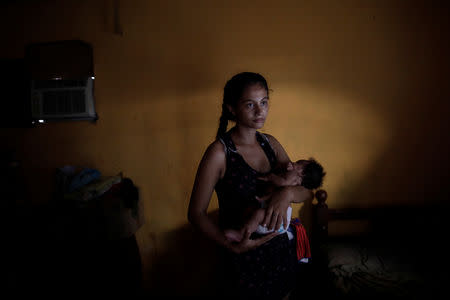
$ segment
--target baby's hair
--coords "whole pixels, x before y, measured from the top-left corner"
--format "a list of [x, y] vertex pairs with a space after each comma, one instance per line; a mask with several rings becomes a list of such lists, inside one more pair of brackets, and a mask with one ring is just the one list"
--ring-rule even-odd
[[269, 92], [268, 86], [265, 78], [261, 75], [257, 73], [249, 72], [243, 72], [233, 76], [230, 80], [228, 80], [224, 88], [223, 100], [222, 107], [222, 111], [219, 123], [219, 127], [217, 133], [216, 138], [219, 138], [226, 133], [227, 128], [229, 119], [233, 121], [235, 119], [231, 112], [228, 109], [227, 104], [235, 108], [244, 91], [248, 86], [255, 84], [259, 84]]
[[305, 166], [303, 170], [303, 176], [302, 183], [301, 185], [308, 189], [316, 189], [322, 186], [323, 182], [323, 179], [326, 174], [323, 169], [323, 168], [314, 158], [310, 158]]

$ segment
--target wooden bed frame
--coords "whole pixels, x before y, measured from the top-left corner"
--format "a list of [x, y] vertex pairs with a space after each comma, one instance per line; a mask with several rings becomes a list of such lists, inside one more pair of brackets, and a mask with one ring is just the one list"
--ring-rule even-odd
[[[311, 222], [307, 223], [311, 228], [309, 236], [311, 248], [312, 262], [308, 276], [312, 276], [312, 296], [318, 296], [316, 291], [321, 291], [323, 297], [335, 297], [337, 294], [323, 292], [328, 288], [332, 291], [336, 286], [330, 280], [330, 272], [335, 272], [339, 266], [338, 262], [346, 266], [354, 266], [352, 261], [348, 263], [343, 260], [336, 260], [341, 254], [341, 249], [350, 249], [349, 253], [357, 253], [354, 249], [365, 250], [361, 254], [368, 266], [365, 279], [370, 278], [375, 278], [381, 282], [390, 282], [390, 286], [386, 286], [386, 290], [377, 289], [378, 295], [387, 296], [392, 292], [403, 291], [408, 295], [428, 297], [430, 293], [444, 292], [449, 280], [447, 257], [449, 249], [445, 242], [448, 231], [448, 218], [449, 204], [428, 203], [420, 205], [410, 204], [372, 207], [364, 208], [357, 207], [341, 209], [330, 209], [326, 203], [328, 195], [324, 189], [315, 191], [316, 204], [311, 204], [306, 211], [311, 213]], [[366, 295], [373, 295], [374, 288], [365, 282], [361, 285], [361, 291], [365, 292], [364, 288], [368, 287]], [[380, 269], [371, 269], [378, 266], [375, 262], [375, 258], [379, 258], [386, 273], [379, 273]], [[360, 269], [355, 269], [356, 281], [361, 273]], [[344, 256], [348, 258], [357, 258], [357, 254], [353, 256]], [[381, 277], [386, 275], [394, 275], [391, 277]], [[346, 268], [338, 270], [351, 270]]]
[[[387, 216], [385, 215], [392, 216], [396, 213], [400, 213], [406, 210], [402, 207], [382, 208], [384, 207], [376, 208], [358, 208], [332, 209], [329, 208], [326, 202], [328, 195], [324, 189], [316, 190], [314, 197], [317, 201], [317, 204], [312, 204], [311, 215], [311, 232], [310, 236], [311, 244], [317, 248], [318, 246], [327, 242], [328, 240], [333, 238], [336, 233], [336, 230], [330, 230], [329, 226], [334, 222], [339, 221], [345, 221], [349, 223], [360, 220], [372, 221]], [[363, 235], [368, 233], [369, 228], [362, 228], [359, 234]], [[358, 233], [356, 232], [346, 234], [354, 235]], [[341, 233], [343, 237], [346, 233]]]
[[316, 191], [314, 196], [318, 203], [312, 205], [311, 218], [311, 222], [310, 241], [312, 253], [314, 253], [316, 248], [321, 244], [327, 240], [328, 236], [328, 231], [329, 211], [328, 206], [326, 202], [328, 195], [324, 188]]

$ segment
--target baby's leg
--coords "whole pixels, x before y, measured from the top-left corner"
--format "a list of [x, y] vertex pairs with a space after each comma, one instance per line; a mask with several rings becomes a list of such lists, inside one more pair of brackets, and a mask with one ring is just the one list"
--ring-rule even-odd
[[230, 241], [235, 242], [240, 242], [243, 238], [243, 234], [241, 229], [241, 231], [237, 230], [229, 229], [225, 229], [227, 230], [224, 230], [225, 237]]
[[[288, 223], [286, 224], [281, 224], [280, 228], [277, 231], [280, 233], [286, 232], [287, 229], [290, 223], [290, 221], [292, 214], [292, 208], [290, 205], [287, 210], [287, 217]], [[256, 229], [256, 232], [260, 234], [265, 234], [275, 231], [273, 230], [269, 230], [268, 231], [267, 226], [258, 225]], [[263, 214], [262, 218], [264, 218], [264, 212], [263, 210]], [[262, 219], [261, 219], [260, 223], [264, 220]]]
[[246, 223], [251, 224], [249, 223], [254, 224], [254, 223], [258, 225], [262, 223], [265, 217], [265, 209], [261, 208], [258, 208], [253, 214], [251, 218], [251, 219]]
[[251, 233], [255, 232], [258, 227], [264, 219], [265, 215], [265, 209], [260, 208], [255, 211], [245, 225], [243, 229], [243, 234], [247, 233], [251, 234]]
[[230, 241], [239, 242], [243, 239], [246, 233], [250, 234], [256, 231], [256, 229], [261, 222], [263, 221], [265, 214], [265, 210], [263, 209], [257, 209], [243, 227], [239, 230], [228, 229], [224, 230], [225, 237]]

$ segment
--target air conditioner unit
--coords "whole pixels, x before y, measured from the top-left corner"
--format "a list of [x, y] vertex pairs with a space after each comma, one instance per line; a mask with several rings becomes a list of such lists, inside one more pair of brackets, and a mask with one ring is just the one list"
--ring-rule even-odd
[[98, 119], [95, 109], [94, 100], [94, 86], [93, 53], [91, 45], [85, 42], [77, 40], [71, 40], [69, 41], [62, 41], [32, 44], [26, 47], [26, 58], [30, 79], [31, 114], [33, 123], [38, 122], [53, 121], [76, 120], [92, 120], [94, 121]]
[[41, 120], [47, 121], [58, 120], [96, 120], [97, 116], [95, 111], [93, 90], [94, 84], [94, 77], [86, 77], [79, 80], [57, 78], [46, 80], [31, 80], [31, 105], [32, 119], [36, 121]]

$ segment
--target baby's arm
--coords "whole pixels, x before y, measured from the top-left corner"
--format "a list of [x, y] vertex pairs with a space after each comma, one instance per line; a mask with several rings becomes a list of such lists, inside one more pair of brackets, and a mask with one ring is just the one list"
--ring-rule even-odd
[[265, 209], [261, 208], [257, 209], [255, 211], [249, 219], [244, 226], [242, 230], [242, 231], [245, 236], [245, 233], [251, 233], [255, 232], [259, 224], [260, 225], [264, 219], [265, 215]]
[[283, 176], [272, 173], [270, 174], [260, 178], [262, 180], [270, 183], [276, 186], [287, 186], [287, 182], [285, 178]]
[[302, 178], [298, 173], [293, 167], [291, 163], [289, 163], [289, 164], [286, 171], [282, 174], [278, 175], [274, 173], [271, 173], [266, 176], [258, 178], [262, 180], [269, 182], [278, 187], [287, 186], [292, 186], [301, 185], [302, 179]]

